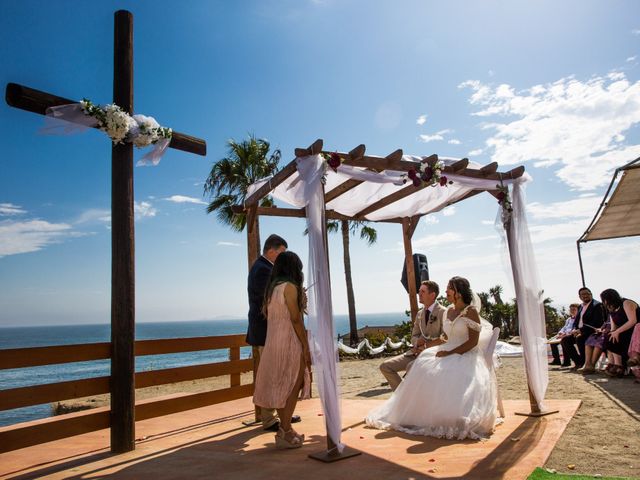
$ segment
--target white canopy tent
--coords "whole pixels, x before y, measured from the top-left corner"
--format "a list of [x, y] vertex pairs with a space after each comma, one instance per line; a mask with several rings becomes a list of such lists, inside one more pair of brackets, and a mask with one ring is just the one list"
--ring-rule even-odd
[[[577, 246], [583, 287], [585, 283], [580, 244], [590, 241], [635, 236], [640, 235], [640, 157], [616, 170], [605, 195], [592, 221], [586, 230], [577, 241]], [[612, 193], [612, 188], [620, 174], [622, 175]]]
[[[246, 212], [248, 217], [249, 262], [250, 266], [259, 253], [258, 215], [306, 217], [309, 234], [309, 283], [314, 285], [309, 294], [309, 318], [308, 323], [315, 375], [327, 422], [329, 458], [342, 450], [336, 367], [337, 356], [328, 270], [326, 227], [326, 219], [377, 221], [402, 224], [408, 278], [414, 278], [411, 243], [411, 237], [421, 217], [484, 191], [498, 197], [504, 188], [510, 188], [513, 211], [501, 210], [514, 278], [520, 323], [520, 328], [531, 403], [531, 415], [545, 415], [543, 401], [548, 382], [546, 332], [542, 299], [526, 220], [523, 187], [530, 177], [524, 174], [524, 166], [499, 174], [496, 162], [483, 167], [464, 159], [405, 156], [399, 150], [386, 157], [364, 156], [364, 144], [348, 153], [338, 153], [342, 163], [334, 171], [328, 168], [320, 139], [307, 149], [296, 149], [296, 158], [274, 176], [257, 182], [250, 187], [244, 205], [235, 210]], [[444, 165], [442, 172], [450, 183], [444, 186], [415, 185], [405, 177], [410, 170], [418, 170], [422, 162], [434, 166], [440, 159]], [[268, 194], [294, 208], [259, 207], [258, 202]], [[409, 280], [412, 319], [417, 311], [415, 283]]]

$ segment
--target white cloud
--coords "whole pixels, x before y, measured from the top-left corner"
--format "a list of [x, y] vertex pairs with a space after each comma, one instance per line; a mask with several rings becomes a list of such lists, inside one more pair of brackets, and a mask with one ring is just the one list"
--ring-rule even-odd
[[207, 202], [197, 198], [180, 195], [173, 195], [165, 199], [166, 200], [175, 203], [189, 203], [196, 204], [207, 205]]
[[[457, 242], [461, 242], [463, 238], [460, 234], [453, 232], [444, 232], [446, 233], [439, 234], [427, 235], [421, 238], [417, 239], [412, 242], [412, 245], [414, 249], [433, 247], [437, 246]], [[400, 241], [399, 245], [403, 245]]]
[[149, 217], [154, 217], [157, 213], [157, 209], [154, 208], [151, 203], [143, 201], [141, 202], [134, 202], [134, 211], [135, 219], [138, 220], [142, 218]]
[[482, 154], [483, 153], [483, 149], [475, 149], [468, 152], [469, 157], [470, 156], [477, 156]]
[[536, 85], [520, 92], [505, 84], [494, 86], [486, 85], [476, 80], [465, 81], [459, 87], [473, 90], [468, 102], [481, 108], [472, 115], [483, 117], [495, 116], [507, 118], [503, 123], [496, 122], [484, 124], [483, 129], [494, 132], [486, 142], [487, 147], [493, 150], [492, 160], [502, 165], [517, 164], [533, 160], [535, 166], [544, 167], [559, 164], [558, 178], [571, 187], [580, 190], [591, 190], [609, 182], [612, 170], [640, 156], [640, 145], [625, 144], [625, 132], [640, 123], [640, 81], [630, 83], [623, 72], [612, 72], [603, 76], [595, 76], [583, 82], [570, 76], [545, 85]]
[[35, 219], [36, 220], [18, 221], [6, 221], [0, 222], [0, 257], [18, 254], [38, 251], [53, 243], [58, 243], [66, 237], [73, 236], [78, 236], [79, 234], [71, 231], [71, 226], [67, 224], [63, 223], [56, 224], [41, 220]]
[[11, 203], [0, 203], [0, 216], [8, 216], [22, 214], [27, 212], [19, 206]]
[[473, 241], [477, 241], [494, 240], [499, 240], [499, 236], [496, 234], [491, 235], [481, 236], [473, 238]]
[[489, 76], [492, 77], [496, 74], [495, 73], [493, 70], [489, 70], [488, 73]]
[[495, 221], [493, 220], [482, 220], [481, 223], [483, 225], [494, 225]]
[[423, 134], [419, 135], [420, 140], [426, 143], [433, 141], [439, 141], [444, 140], [444, 135], [448, 133], [452, 133], [454, 131], [450, 129], [444, 129], [439, 131], [432, 135], [427, 135]]
[[561, 239], [572, 239], [576, 241], [584, 232], [589, 224], [589, 219], [554, 224], [544, 225], [534, 225], [529, 228], [532, 241], [535, 244], [552, 240]]
[[593, 196], [588, 196], [565, 201], [543, 204], [539, 202], [534, 202], [527, 205], [527, 213], [533, 218], [538, 220], [553, 219], [576, 218], [584, 218], [591, 219], [595, 214], [600, 203], [599, 197]]
[[634, 35], [640, 35], [640, 29], [634, 29], [630, 32]]
[[424, 225], [430, 225], [437, 224], [439, 223], [439, 219], [434, 215], [428, 215], [421, 217], [421, 218], [420, 222]]
[[217, 241], [217, 245], [222, 246], [228, 246], [237, 247], [241, 246], [241, 244], [232, 242], [223, 241], [219, 241], [218, 243]]
[[456, 211], [456, 207], [454, 206], [449, 206], [442, 210], [442, 215], [446, 217], [452, 216], [455, 215]]
[[74, 223], [76, 224], [96, 222], [109, 223], [111, 222], [111, 211], [106, 209], [90, 209], [83, 212]]
[[626, 62], [632, 62], [636, 60], [637, 56], [631, 56], [626, 59]]
[[461, 144], [461, 141], [457, 139], [452, 139], [448, 141], [448, 143], [453, 145], [457, 145]]
[[425, 114], [423, 114], [419, 116], [416, 121], [416, 124], [420, 125], [424, 125], [425, 124], [427, 119], [427, 115]]

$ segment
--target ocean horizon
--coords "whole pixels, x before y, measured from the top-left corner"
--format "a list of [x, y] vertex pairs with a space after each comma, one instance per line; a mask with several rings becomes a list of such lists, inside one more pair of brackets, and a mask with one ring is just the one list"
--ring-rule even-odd
[[[98, 324], [7, 326], [0, 327], [0, 349], [9, 349], [78, 344], [110, 342], [110, 323]], [[96, 361], [71, 363], [16, 369], [0, 370], [0, 390], [110, 375], [110, 361], [106, 359]], [[247, 322], [246, 318], [220, 318], [213, 320], [199, 320], [156, 322], [140, 322], [136, 324], [135, 339], [139, 340], [246, 334]], [[228, 359], [228, 349], [144, 356], [136, 357], [136, 372], [162, 369], [224, 361]], [[50, 403], [11, 410], [0, 411], [0, 426], [4, 426], [53, 416]], [[398, 324], [408, 319], [404, 312], [396, 313], [361, 314], [357, 316], [358, 328], [369, 326], [390, 326]], [[334, 335], [343, 335], [349, 332], [349, 324], [348, 315], [334, 315]], [[242, 347], [241, 358], [250, 358], [250, 347]]]

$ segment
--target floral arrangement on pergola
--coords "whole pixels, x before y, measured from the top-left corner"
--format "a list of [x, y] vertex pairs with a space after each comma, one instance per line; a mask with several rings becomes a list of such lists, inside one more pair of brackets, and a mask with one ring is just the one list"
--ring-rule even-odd
[[[545, 415], [543, 401], [548, 381], [546, 354], [546, 333], [542, 301], [542, 291], [539, 287], [526, 219], [522, 185], [530, 179], [522, 165], [506, 172], [498, 172], [498, 164], [494, 162], [484, 166], [462, 159], [445, 158], [434, 155], [421, 157], [404, 155], [400, 149], [384, 157], [365, 155], [365, 145], [360, 145], [347, 153], [323, 151], [323, 142], [320, 138], [309, 147], [295, 149], [295, 159], [273, 176], [250, 185], [244, 205], [235, 207], [236, 212], [246, 212], [249, 266], [260, 254], [258, 216], [306, 217], [309, 234], [309, 283], [315, 286], [310, 290], [308, 325], [317, 383], [327, 422], [328, 449], [323, 456], [329, 458], [344, 450], [340, 442], [340, 417], [337, 400], [335, 360], [337, 356], [333, 328], [330, 285], [328, 275], [326, 219], [397, 223], [402, 226], [412, 319], [418, 311], [411, 239], [421, 217], [486, 191], [497, 199], [506, 236], [516, 292], [521, 334], [531, 402], [531, 416]], [[292, 207], [260, 207], [258, 202], [268, 194]]]

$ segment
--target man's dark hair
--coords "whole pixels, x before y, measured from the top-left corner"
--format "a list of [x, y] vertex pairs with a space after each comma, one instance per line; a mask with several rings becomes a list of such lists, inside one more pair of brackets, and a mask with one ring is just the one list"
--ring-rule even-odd
[[265, 253], [271, 249], [277, 249], [283, 246], [288, 249], [288, 243], [281, 237], [275, 234], [273, 234], [268, 237], [264, 243], [263, 249], [263, 253]]
[[425, 285], [429, 291], [431, 293], [435, 293], [437, 298], [439, 294], [439, 288], [438, 284], [434, 281], [429, 280], [421, 281], [421, 285]]
[[592, 294], [592, 293], [590, 289], [586, 287], [582, 287], [578, 290], [578, 294], [579, 294], [584, 291], [587, 291], [591, 296]]

